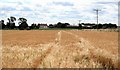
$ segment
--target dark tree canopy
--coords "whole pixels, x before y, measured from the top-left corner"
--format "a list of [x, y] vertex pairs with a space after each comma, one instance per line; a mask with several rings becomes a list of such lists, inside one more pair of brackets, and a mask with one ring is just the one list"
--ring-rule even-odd
[[57, 28], [61, 28], [62, 24], [61, 22], [58, 22], [56, 26]]
[[79, 28], [82, 29], [82, 25], [80, 24], [79, 23]]
[[16, 21], [16, 18], [12, 16], [10, 17], [11, 21], [12, 22]]
[[8, 21], [6, 26], [8, 27], [6, 28], [13, 29], [15, 28], [15, 22], [13, 21], [16, 21], [16, 18], [12, 16], [9, 18], [8, 17]]
[[30, 29], [39, 29], [39, 25], [40, 25], [39, 23], [38, 25], [33, 23], [32, 25], [31, 23]]
[[27, 19], [25, 18], [19, 18], [18, 21], [19, 19], [20, 23], [27, 22]]
[[19, 23], [19, 29], [22, 30], [27, 29], [28, 28], [27, 19], [23, 18], [20, 18], [18, 19], [19, 21], [18, 25]]
[[54, 28], [54, 25], [53, 24], [49, 24], [48, 28], [49, 27], [50, 28]]
[[0, 29], [4, 29], [5, 27], [4, 20], [1, 20], [0, 23]]
[[58, 22], [55, 27], [60, 28], [66, 28], [68, 24], [69, 25], [71, 24], [67, 23], [64, 23]]

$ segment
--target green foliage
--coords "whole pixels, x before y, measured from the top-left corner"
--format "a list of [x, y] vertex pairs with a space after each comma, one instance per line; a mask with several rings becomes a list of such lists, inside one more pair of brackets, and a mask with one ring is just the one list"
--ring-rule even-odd
[[4, 20], [1, 20], [0, 23], [0, 29], [4, 29], [5, 27]]
[[13, 21], [16, 21], [16, 18], [12, 16], [9, 18], [8, 17], [8, 21], [6, 27], [10, 29], [14, 29], [15, 27], [15, 22]]
[[19, 27], [17, 27], [21, 30], [27, 29], [28, 28], [27, 19], [23, 18], [19, 18], [18, 21], [19, 19]]

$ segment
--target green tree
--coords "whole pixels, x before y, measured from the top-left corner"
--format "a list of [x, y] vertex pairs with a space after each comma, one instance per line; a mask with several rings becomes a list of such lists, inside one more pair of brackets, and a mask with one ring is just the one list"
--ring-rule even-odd
[[19, 18], [18, 21], [19, 19], [18, 25], [19, 23], [19, 29], [22, 30], [23, 30], [28, 28], [27, 19], [25, 18]]
[[6, 28], [13, 29], [15, 28], [15, 24], [16, 18], [12, 16], [9, 18], [8, 17], [8, 21], [6, 26], [8, 27]]
[[53, 24], [49, 24], [48, 28], [49, 27], [50, 28], [54, 28], [54, 25]]
[[79, 28], [82, 29], [82, 24], [79, 24]]
[[1, 20], [0, 23], [0, 29], [4, 29], [5, 27], [4, 20]]
[[60, 22], [58, 22], [56, 26], [57, 28], [61, 28], [62, 27], [62, 23]]

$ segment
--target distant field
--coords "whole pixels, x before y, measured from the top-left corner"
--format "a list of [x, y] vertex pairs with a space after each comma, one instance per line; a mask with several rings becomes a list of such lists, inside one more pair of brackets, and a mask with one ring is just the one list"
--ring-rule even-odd
[[2, 41], [3, 49], [2, 53], [3, 59], [3, 68], [117, 68], [118, 66], [118, 32], [109, 32], [91, 31], [73, 30], [3, 30], [2, 33]]

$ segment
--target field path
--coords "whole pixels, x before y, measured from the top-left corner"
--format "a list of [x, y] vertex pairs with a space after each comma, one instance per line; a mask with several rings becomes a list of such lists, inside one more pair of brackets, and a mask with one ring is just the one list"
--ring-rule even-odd
[[40, 65], [41, 65], [43, 61], [44, 61], [47, 56], [48, 58], [48, 56], [51, 52], [53, 48], [59, 46], [61, 38], [61, 32], [60, 30], [57, 34], [56, 39], [55, 37], [55, 42], [49, 45], [49, 47], [47, 47], [47, 50], [43, 52], [43, 54], [39, 57], [36, 58], [33, 63], [32, 68], [36, 68]]
[[[99, 47], [94, 47], [87, 39], [86, 41], [83, 37], [76, 35], [78, 34], [73, 34], [72, 32], [64, 31], [58, 31], [56, 35], [55, 41], [50, 44], [48, 48], [47, 46], [47, 51], [46, 49], [40, 57], [36, 57], [36, 58], [33, 62], [32, 68], [33, 66], [33, 68], [50, 67], [60, 67], [58, 68], [65, 67], [106, 67], [105, 64], [107, 64], [107, 66], [112, 67], [112, 64], [114, 67], [113, 62], [117, 63], [116, 62], [118, 61], [111, 61], [115, 59], [115, 57], [116, 56], [114, 55], [113, 55], [107, 51], [103, 49], [97, 48]], [[109, 55], [111, 55], [109, 56], [107, 56], [107, 59], [106, 56], [106, 55]], [[70, 38], [74, 40], [69, 40]], [[110, 57], [112, 56], [113, 57], [114, 57], [114, 58], [112, 58]], [[66, 37], [63, 36], [67, 35], [66, 36]], [[69, 43], [64, 43], [67, 42]], [[105, 63], [108, 62], [110, 63]], [[77, 65], [76, 63], [77, 61]], [[79, 59], [81, 60], [78, 60]]]
[[57, 36], [55, 40], [55, 44], [58, 45], [60, 44], [61, 38], [61, 32], [60, 30], [57, 34]]
[[[118, 57], [117, 56], [119, 55], [115, 55], [104, 49], [102, 49], [98, 47], [96, 47], [92, 45], [93, 43], [89, 41], [84, 38], [77, 35], [78, 34], [73, 34], [72, 32], [62, 31], [69, 34], [73, 36], [77, 39], [78, 39], [79, 43], [76, 42], [76, 44], [80, 47], [82, 47], [83, 45], [83, 47], [86, 52], [87, 53], [90, 55], [88, 56], [94, 60], [96, 60], [100, 63], [104, 66], [106, 63], [108, 66], [113, 65], [115, 67], [117, 67], [118, 61]], [[103, 53], [104, 53], [104, 54], [103, 55]], [[107, 56], [107, 57], [106, 58], [106, 56]], [[96, 58], [97, 58], [98, 59], [96, 59]], [[117, 60], [116, 61], [116, 59], [117, 59]]]
[[[90, 52], [88, 47], [86, 46], [92, 46], [85, 40], [83, 39], [85, 38], [78, 37], [80, 36], [74, 34], [70, 32], [64, 31], [59, 31], [57, 34], [55, 41], [56, 42], [52, 44], [50, 48], [49, 46], [47, 50], [43, 55], [45, 57], [41, 58], [43, 57], [37, 57], [37, 58], [34, 63], [36, 64], [32, 66], [36, 68], [37, 66], [38, 68], [41, 67], [39, 68], [44, 67], [85, 67], [83, 66], [87, 67], [86, 66], [84, 62], [81, 64], [80, 65], [80, 66], [75, 63], [74, 57], [76, 57], [77, 55], [74, 56], [74, 52], [76, 54], [82, 53], [83, 54], [79, 56], [84, 56], [88, 57], [89, 53]], [[64, 34], [67, 36], [69, 37], [67, 38], [72, 38], [76, 40], [73, 41], [69, 41], [69, 39], [67, 40], [65, 39]], [[64, 46], [63, 43], [60, 42], [64, 42], [62, 41], [66, 40], [68, 43], [68, 45], [66, 42]], [[83, 59], [85, 58], [80, 58]], [[81, 50], [82, 48], [82, 52]], [[75, 43], [72, 43], [73, 42]], [[69, 64], [70, 63], [72, 64]]]
[[33, 63], [32, 68], [37, 68], [42, 62], [51, 51], [52, 47], [52, 46], [48, 48], [47, 51], [43, 52], [43, 54], [39, 57], [36, 58]]

